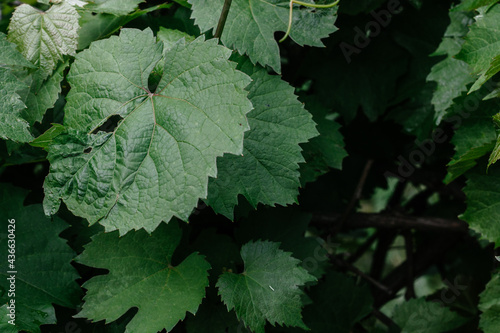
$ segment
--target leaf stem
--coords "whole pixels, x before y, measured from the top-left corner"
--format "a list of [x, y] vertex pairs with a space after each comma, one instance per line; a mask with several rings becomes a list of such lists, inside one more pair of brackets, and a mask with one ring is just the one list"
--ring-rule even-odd
[[284, 41], [289, 35], [291, 31], [292, 22], [293, 16], [293, 5], [295, 4], [307, 7], [313, 8], [324, 9], [331, 8], [335, 6], [339, 3], [340, 0], [338, 0], [330, 4], [316, 4], [308, 3], [296, 0], [290, 0], [289, 6], [290, 6], [289, 14], [289, 18], [287, 30], [283, 38], [279, 40], [280, 43]]
[[220, 17], [218, 23], [214, 37], [220, 39], [224, 28], [229, 11], [232, 1], [233, 0], [225, 0]]

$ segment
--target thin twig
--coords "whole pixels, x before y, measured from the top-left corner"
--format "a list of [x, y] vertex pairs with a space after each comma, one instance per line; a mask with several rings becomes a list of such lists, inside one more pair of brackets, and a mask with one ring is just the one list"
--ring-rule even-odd
[[415, 298], [414, 281], [414, 271], [413, 248], [413, 237], [410, 230], [403, 230], [402, 234], [404, 238], [405, 244], [406, 259], [408, 264], [407, 267], [407, 286], [405, 295], [405, 299], [408, 300], [411, 298]]
[[375, 317], [381, 322], [387, 326], [388, 328], [392, 328], [393, 327], [398, 328], [398, 326], [394, 321], [379, 310], [376, 308], [372, 308], [372, 312], [371, 314]]
[[366, 240], [356, 251], [356, 252], [347, 258], [347, 262], [351, 263], [351, 264], [356, 262], [372, 245], [378, 237], [378, 233], [379, 232], [375, 233]]
[[374, 161], [371, 159], [366, 162], [363, 170], [355, 190], [345, 210], [337, 224], [335, 230], [337, 231], [341, 230], [345, 222], [356, 204], [360, 198], [365, 183], [370, 170], [372, 166]]
[[333, 262], [335, 264], [340, 267], [342, 267], [354, 273], [362, 278], [374, 286], [378, 289], [384, 292], [385, 294], [390, 295], [393, 293], [391, 290], [384, 285], [374, 279], [360, 270], [356, 267], [333, 255], [329, 257]]
[[221, 36], [224, 28], [229, 11], [232, 1], [233, 0], [225, 0], [220, 17], [218, 23], [214, 37], [220, 39]]

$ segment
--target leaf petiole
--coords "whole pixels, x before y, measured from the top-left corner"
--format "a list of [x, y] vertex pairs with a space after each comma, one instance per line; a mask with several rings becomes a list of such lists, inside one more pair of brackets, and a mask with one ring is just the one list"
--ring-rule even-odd
[[289, 15], [288, 27], [286, 32], [283, 38], [279, 40], [280, 43], [284, 41], [289, 35], [291, 31], [292, 22], [293, 16], [293, 5], [295, 4], [307, 7], [314, 8], [324, 9], [331, 8], [335, 6], [339, 3], [340, 0], [336, 0], [336, 1], [330, 4], [316, 4], [308, 3], [296, 0], [291, 0], [289, 4], [290, 8]]

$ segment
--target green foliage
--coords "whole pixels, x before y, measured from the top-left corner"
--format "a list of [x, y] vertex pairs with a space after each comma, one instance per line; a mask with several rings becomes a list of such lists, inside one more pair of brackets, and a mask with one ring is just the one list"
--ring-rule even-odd
[[[228, 62], [229, 50], [203, 38], [187, 44], [181, 42], [165, 54], [165, 66], [161, 80], [151, 93], [148, 80], [153, 69], [162, 56], [163, 43], [156, 43], [151, 31], [127, 30], [123, 29], [120, 36], [93, 43], [91, 48], [79, 54], [67, 78], [73, 87], [68, 97], [64, 122], [66, 127], [78, 130], [71, 140], [80, 142], [78, 146], [59, 145], [50, 148], [51, 173], [45, 183], [46, 198], [44, 203], [47, 214], [55, 214], [62, 198], [70, 210], [94, 223], [98, 220], [109, 231], [117, 229], [123, 234], [132, 229], [144, 228], [151, 233], [162, 220], [169, 221], [173, 215], [186, 220], [198, 199], [206, 196], [208, 176], [216, 176], [215, 158], [225, 153], [241, 154], [242, 150], [243, 133], [248, 127], [245, 115], [252, 107], [243, 88], [250, 82], [247, 76], [235, 70], [233, 63]], [[112, 133], [85, 134], [81, 131], [93, 132], [114, 114], [123, 118]], [[70, 153], [72, 158], [63, 158]]]
[[[288, 26], [289, 16], [289, 3], [278, 0], [257, 1], [253, 0], [234, 0], [227, 18], [226, 25], [221, 37], [222, 42], [229, 47], [233, 47], [241, 54], [247, 54], [254, 64], [268, 65], [277, 72], [281, 73], [281, 67], [278, 43], [273, 39], [273, 34], [278, 31], [286, 32]], [[323, 46], [321, 39], [336, 31], [335, 23], [336, 7], [325, 9], [318, 9], [296, 6], [292, 14], [292, 29], [289, 36], [299, 45], [307, 45], [319, 47]], [[224, 0], [190, 0], [189, 2], [192, 6], [192, 16], [202, 31], [215, 30]], [[314, 0], [307, 3], [315, 4]]]
[[500, 332], [496, 246], [500, 246], [500, 170], [497, 162], [500, 157], [500, 87], [497, 80], [500, 64], [500, 6], [493, 0], [332, 1], [328, 0], [177, 0], [171, 1], [109, 0], [2, 1], [0, 16], [0, 247], [0, 332], [38, 333], [85, 332], [108, 333], [207, 333], [444, 332]]
[[[0, 297], [2, 318], [0, 326], [3, 332], [16, 331], [40, 332], [40, 325], [55, 323], [56, 319], [53, 304], [69, 307], [75, 307], [79, 302], [80, 287], [75, 281], [79, 276], [75, 269], [70, 264], [74, 254], [70, 247], [58, 236], [68, 225], [59, 218], [49, 219], [44, 216], [41, 204], [23, 206], [26, 191], [3, 184], [0, 187], [0, 195], [2, 199], [0, 203], [0, 243], [5, 258], [0, 264], [0, 289], [2, 293]], [[8, 319], [6, 315], [10, 299], [15, 299], [15, 325], [4, 323]], [[11, 271], [15, 272], [14, 289], [9, 279], [12, 275]], [[9, 253], [14, 257], [6, 257]], [[7, 258], [15, 260], [8, 262]], [[12, 298], [12, 291], [16, 296]]]
[[300, 261], [294, 258], [290, 254], [279, 249], [279, 243], [264, 241], [246, 243], [241, 250], [241, 256], [245, 265], [244, 270], [241, 274], [227, 272], [221, 275], [217, 283], [218, 289], [222, 299], [229, 309], [234, 309], [238, 318], [242, 319], [245, 325], [257, 333], [263, 333], [266, 319], [274, 326], [275, 324], [307, 328], [302, 321], [300, 312], [302, 303], [301, 298], [302, 293], [299, 287], [310, 281], [315, 281], [314, 277], [308, 274], [306, 270], [298, 266]]
[[173, 265], [172, 258], [181, 238], [181, 230], [175, 221], [168, 224], [162, 224], [150, 235], [143, 230], [129, 233], [120, 238], [118, 232], [101, 233], [94, 237], [77, 260], [85, 265], [107, 269], [109, 274], [94, 277], [82, 286], [88, 290], [85, 299], [85, 304], [78, 316], [98, 320], [114, 321], [132, 307], [137, 307], [139, 311], [127, 326], [127, 332], [155, 332], [164, 329], [170, 331], [178, 321], [184, 319], [186, 311], [195, 313], [205, 294], [204, 288], [208, 286], [207, 271], [211, 266], [198, 254], [194, 252], [177, 265]]

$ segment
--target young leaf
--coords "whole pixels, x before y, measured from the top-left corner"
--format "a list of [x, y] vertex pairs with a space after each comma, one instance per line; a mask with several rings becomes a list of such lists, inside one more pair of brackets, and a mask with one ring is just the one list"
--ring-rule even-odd
[[[70, 264], [75, 254], [62, 238], [57, 236], [69, 226], [57, 217], [52, 220], [44, 216], [41, 205], [22, 206], [26, 195], [26, 191], [3, 184], [0, 188], [0, 237], [1, 251], [6, 254], [0, 264], [0, 290], [4, 291], [0, 297], [0, 304], [7, 304], [11, 298], [15, 300], [15, 331], [41, 332], [39, 326], [56, 322], [53, 303], [63, 306], [73, 308], [80, 302], [80, 288], [75, 281], [79, 277], [76, 271]], [[9, 296], [10, 282], [7, 278], [11, 277], [10, 271], [15, 271], [15, 297]], [[15, 239], [14, 255], [16, 259], [10, 263], [7, 256], [12, 244], [8, 239]], [[4, 322], [7, 317], [2, 316], [0, 322]], [[0, 313], [6, 310], [2, 306]], [[0, 327], [3, 333], [4, 329], [0, 323]], [[14, 223], [9, 223], [13, 219]]]
[[500, 324], [500, 276], [498, 271], [487, 284], [485, 290], [479, 295], [480, 299], [478, 306], [482, 313], [480, 317], [479, 328], [481, 328], [484, 333], [493, 333], [497, 332]]
[[[180, 42], [166, 53], [163, 74], [154, 93], [149, 90], [148, 79], [152, 70], [162, 57], [162, 42], [157, 44], [151, 30], [123, 29], [120, 36], [93, 43], [89, 49], [79, 53], [67, 79], [72, 87], [65, 110], [65, 126], [80, 131], [66, 146], [62, 140], [50, 150], [51, 172], [45, 182], [45, 209], [47, 214], [55, 214], [62, 198], [70, 210], [88, 220], [92, 224], [99, 220], [107, 231], [119, 229], [121, 235], [132, 229], [144, 228], [151, 233], [161, 221], [169, 221], [173, 215], [186, 220], [200, 198], [206, 197], [208, 176], [216, 176], [216, 157], [225, 153], [242, 154], [243, 134], [249, 128], [245, 115], [252, 108], [244, 88], [249, 82], [249, 77], [235, 69], [235, 64], [227, 60], [231, 51], [217, 44], [216, 40], [204, 41], [202, 37], [188, 44]], [[94, 132], [113, 115], [122, 119], [110, 134], [85, 134]]]
[[[290, 11], [289, 2], [278, 0], [233, 0], [229, 12], [221, 39], [225, 46], [236, 48], [240, 54], [247, 54], [254, 64], [258, 63], [264, 66], [268, 65], [273, 68], [279, 74], [281, 70], [279, 48], [273, 34], [278, 31], [287, 31]], [[320, 47], [324, 46], [321, 40], [337, 30], [335, 26], [337, 7], [325, 9], [318, 9], [296, 6], [294, 7], [290, 37], [298, 44]], [[192, 17], [201, 30], [205, 31], [216, 28], [223, 5], [225, 0], [188, 0], [192, 7]]]
[[458, 314], [443, 306], [435, 302], [428, 302], [423, 298], [419, 298], [417, 299], [411, 299], [408, 301], [395, 308], [393, 316], [393, 320], [401, 329], [401, 333], [440, 333], [450, 331], [464, 324], [466, 320]]
[[270, 75], [262, 68], [253, 66], [248, 60], [243, 60], [239, 66], [241, 70], [250, 75], [253, 81], [247, 88], [254, 108], [247, 116], [251, 129], [245, 135], [243, 156], [226, 155], [217, 160], [218, 174], [217, 178], [210, 179], [207, 202], [216, 212], [232, 218], [234, 206], [238, 203], [238, 194], [243, 194], [252, 206], [256, 207], [259, 202], [268, 205], [278, 204], [283, 205], [294, 203], [300, 186], [298, 164], [304, 161], [299, 143], [307, 142], [311, 138], [318, 134], [311, 116], [303, 107], [294, 94], [293, 88], [277, 76]]
[[29, 129], [29, 125], [27, 121], [21, 117], [21, 114], [26, 107], [17, 92], [28, 88], [25, 84], [18, 80], [18, 78], [8, 69], [0, 67], [0, 82], [2, 83], [0, 86], [0, 138], [5, 139], [9, 139], [14, 141], [23, 142], [31, 141], [33, 138], [30, 133]]
[[16, 49], [16, 45], [11, 43], [7, 41], [6, 35], [0, 31], [0, 64], [8, 66], [15, 66], [31, 68], [36, 68], [32, 63], [25, 59], [23, 55]]
[[43, 12], [27, 4], [23, 4], [16, 8], [9, 25], [9, 40], [18, 45], [18, 48], [25, 57], [48, 74], [54, 69], [59, 61], [62, 60], [64, 55], [74, 55], [77, 47], [78, 39], [78, 23], [79, 15], [74, 7], [64, 2], [63, 3], [54, 5], [47, 11]]
[[76, 317], [91, 319], [95, 321], [104, 319], [109, 322], [117, 319], [133, 307], [138, 307], [138, 312], [128, 324], [126, 331], [131, 333], [144, 332], [157, 332], [165, 329], [169, 332], [179, 321], [184, 319], [187, 311], [195, 314], [205, 295], [205, 289], [208, 285], [208, 272], [210, 266], [200, 254], [193, 253], [176, 266], [172, 266], [172, 256], [180, 241], [182, 232], [177, 223], [173, 222], [168, 224], [163, 223], [150, 235], [143, 230], [129, 232], [121, 238], [117, 232], [97, 234], [90, 243], [85, 246], [85, 250], [76, 260], [88, 266], [109, 269], [109, 274], [93, 277], [82, 286], [88, 290], [84, 300], [83, 310]]
[[275, 324], [291, 326], [296, 326], [307, 329], [301, 318], [301, 309], [302, 305], [301, 296], [303, 292], [298, 288], [306, 283], [317, 280], [299, 266], [300, 261], [294, 258], [290, 254], [279, 249], [279, 243], [264, 241], [246, 243], [241, 250], [241, 255], [245, 265], [244, 272], [240, 274], [228, 272], [221, 275], [217, 284], [218, 289], [223, 301], [227, 306], [228, 310], [234, 309], [238, 318], [243, 320], [248, 327], [257, 333], [264, 333], [264, 327], [267, 319], [274, 327]]

